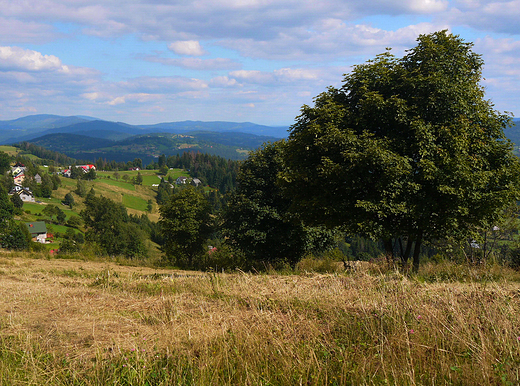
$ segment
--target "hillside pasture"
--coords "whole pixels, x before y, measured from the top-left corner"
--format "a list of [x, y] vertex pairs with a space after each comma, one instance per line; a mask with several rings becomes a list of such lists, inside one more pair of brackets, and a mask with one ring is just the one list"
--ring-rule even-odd
[[12, 146], [4, 145], [0, 145], [0, 152], [2, 152], [6, 153], [10, 156], [15, 156], [21, 151], [17, 148]]
[[131, 195], [126, 194], [122, 195], [122, 202], [125, 207], [145, 212], [147, 207], [147, 201], [139, 197], [133, 196]]

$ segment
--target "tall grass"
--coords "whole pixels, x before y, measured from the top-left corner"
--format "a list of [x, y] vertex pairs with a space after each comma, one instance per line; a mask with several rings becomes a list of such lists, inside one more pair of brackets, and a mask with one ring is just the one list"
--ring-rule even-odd
[[[269, 275], [201, 273], [127, 267], [104, 263], [4, 258], [0, 260], [0, 326], [0, 384], [107, 385], [479, 385], [517, 385], [520, 381], [520, 287], [510, 270], [485, 276], [486, 270], [492, 274], [494, 268], [475, 268], [472, 274], [457, 276], [456, 266], [425, 266], [417, 277], [410, 277], [393, 270], [359, 267], [346, 273], [331, 274]], [[453, 272], [450, 277], [441, 276], [441, 272]]]

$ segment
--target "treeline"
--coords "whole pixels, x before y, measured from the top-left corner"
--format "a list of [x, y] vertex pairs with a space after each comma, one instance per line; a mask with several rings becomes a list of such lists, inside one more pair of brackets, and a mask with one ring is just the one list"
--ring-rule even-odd
[[163, 155], [159, 157], [159, 167], [165, 164], [170, 168], [180, 168], [188, 171], [192, 177], [200, 179], [204, 183], [224, 193], [234, 190], [236, 183], [236, 179], [240, 162], [227, 159], [217, 156], [205, 153], [193, 152], [185, 152], [181, 155], [171, 156], [167, 158]]
[[14, 146], [19, 148], [23, 153], [21, 154], [22, 158], [24, 153], [31, 154], [38, 157], [43, 161], [50, 164], [63, 165], [67, 165], [77, 163], [75, 162], [83, 163], [83, 161], [79, 161], [75, 159], [69, 157], [64, 154], [55, 151], [49, 150], [45, 148], [25, 141], [19, 143], [14, 145]]

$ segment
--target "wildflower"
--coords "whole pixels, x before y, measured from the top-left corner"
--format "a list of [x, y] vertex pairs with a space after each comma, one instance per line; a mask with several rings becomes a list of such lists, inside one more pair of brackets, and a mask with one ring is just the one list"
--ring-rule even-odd
[[414, 332], [414, 330], [412, 329], [408, 332], [411, 334], [415, 333]]
[[417, 317], [418, 320], [421, 320], [422, 318], [421, 314], [420, 316], [419, 314]]

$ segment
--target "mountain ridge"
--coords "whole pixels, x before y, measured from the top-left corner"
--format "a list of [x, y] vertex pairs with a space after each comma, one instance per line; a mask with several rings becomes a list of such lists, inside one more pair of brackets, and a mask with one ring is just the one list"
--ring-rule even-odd
[[[92, 117], [78, 116], [63, 116], [47, 114], [25, 116], [11, 120], [0, 121], [0, 144], [9, 144], [24, 141], [28, 141], [48, 134], [65, 133], [77, 133], [88, 136], [93, 131], [105, 130], [122, 133], [129, 137], [133, 135], [146, 134], [161, 132], [180, 134], [192, 131], [237, 132], [281, 138], [287, 137], [289, 126], [268, 126], [247, 122], [207, 121], [192, 121], [164, 122], [147, 125], [133, 125], [122, 122], [113, 122]], [[112, 137], [108, 135], [104, 136], [109, 139], [121, 139], [123, 135], [116, 136], [112, 133]], [[97, 133], [99, 139], [101, 134]]]

